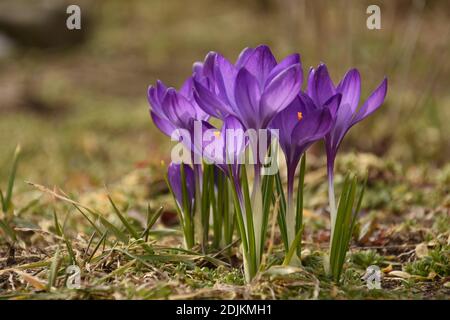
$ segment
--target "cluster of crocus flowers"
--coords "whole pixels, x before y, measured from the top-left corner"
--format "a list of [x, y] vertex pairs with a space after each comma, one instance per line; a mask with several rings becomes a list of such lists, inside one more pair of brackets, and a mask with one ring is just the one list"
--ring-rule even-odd
[[[300, 257], [290, 260], [301, 237], [302, 196], [303, 180], [298, 187], [296, 206], [294, 202], [294, 182], [296, 170], [303, 156], [300, 177], [304, 175], [304, 153], [314, 142], [325, 140], [328, 168], [330, 212], [332, 236], [338, 220], [340, 231], [347, 220], [336, 216], [345, 211], [353, 217], [353, 210], [336, 209], [333, 180], [334, 164], [337, 152], [344, 136], [351, 127], [375, 111], [384, 100], [388, 88], [385, 79], [358, 110], [361, 87], [360, 75], [356, 69], [350, 70], [338, 85], [334, 85], [324, 64], [309, 72], [306, 91], [302, 91], [303, 73], [299, 54], [291, 54], [278, 63], [268, 46], [244, 49], [234, 64], [216, 52], [209, 53], [203, 62], [194, 64], [192, 75], [187, 79], [181, 89], [167, 88], [161, 81], [147, 90], [151, 116], [156, 126], [165, 134], [181, 141], [190, 153], [192, 159], [200, 158], [202, 162], [193, 161], [192, 167], [188, 164], [170, 164], [168, 172], [168, 182], [179, 210], [187, 247], [191, 248], [198, 242], [205, 251], [208, 246], [210, 217], [213, 217], [213, 243], [229, 244], [232, 238], [235, 221], [241, 241], [246, 278], [250, 280], [260, 269], [266, 237], [269, 211], [277, 204], [276, 192], [285, 204], [279, 212], [280, 227], [289, 263], [300, 264]], [[268, 142], [277, 141], [284, 154], [287, 167], [287, 198], [284, 197], [279, 173], [262, 175], [265, 159], [272, 154], [267, 145], [261, 143], [261, 131], [268, 132]], [[241, 162], [247, 152], [253, 155], [253, 184], [247, 177], [247, 164]], [[354, 190], [348, 187], [345, 200], [341, 197], [340, 206], [347, 208], [342, 202], [351, 200]], [[208, 134], [209, 138], [198, 142], [195, 137]], [[331, 263], [343, 263], [339, 254]], [[188, 133], [183, 136], [175, 133], [181, 129]], [[335, 257], [336, 249], [331, 247], [331, 256]], [[213, 126], [218, 122], [222, 122], [222, 126]], [[228, 238], [224, 243], [220, 237]], [[234, 207], [229, 204], [233, 198]], [[249, 131], [258, 133], [252, 136]]]

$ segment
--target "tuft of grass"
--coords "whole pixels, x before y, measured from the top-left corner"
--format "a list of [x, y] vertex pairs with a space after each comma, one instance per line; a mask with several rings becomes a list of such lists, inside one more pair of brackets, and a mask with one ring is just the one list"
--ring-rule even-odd
[[405, 271], [413, 275], [416, 275], [424, 277], [428, 277], [434, 274], [444, 278], [450, 276], [450, 246], [446, 245], [442, 246], [439, 246], [429, 252], [429, 255], [422, 258], [413, 262], [406, 264]]
[[1, 206], [3, 213], [3, 217], [0, 216], [0, 227], [3, 231], [10, 239], [10, 241], [14, 242], [18, 239], [16, 233], [11, 225], [13, 217], [12, 206], [12, 199], [13, 191], [19, 160], [21, 148], [19, 144], [15, 150], [12, 163], [12, 166], [9, 177], [6, 192], [4, 195], [3, 192], [0, 188], [0, 198]]
[[366, 182], [364, 182], [360, 188], [358, 197], [356, 196], [358, 185], [357, 187], [358, 181], [356, 176], [351, 177], [347, 176], [344, 183], [337, 210], [335, 227], [331, 242], [330, 254], [329, 258], [330, 266], [330, 272], [335, 282], [339, 282], [345, 260], [349, 247], [355, 224], [361, 205], [364, 193]]
[[60, 258], [60, 250], [58, 247], [57, 249], [52, 260], [49, 271], [47, 289], [49, 292], [54, 286], [56, 282], [59, 266], [61, 261]]
[[371, 265], [375, 265], [379, 266], [383, 263], [385, 259], [374, 250], [366, 250], [362, 251], [356, 252], [351, 255], [350, 260], [353, 264], [363, 269], [365, 269]]

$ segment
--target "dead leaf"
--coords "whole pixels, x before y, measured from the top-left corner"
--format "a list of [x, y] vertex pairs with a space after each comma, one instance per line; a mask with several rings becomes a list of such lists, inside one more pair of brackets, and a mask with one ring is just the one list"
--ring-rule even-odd
[[389, 265], [381, 270], [383, 273], [391, 273], [389, 272], [393, 271], [393, 267], [390, 263]]
[[306, 248], [302, 250], [301, 253], [302, 258], [307, 256], [311, 255], [311, 250], [307, 248]]
[[272, 276], [286, 275], [294, 273], [302, 272], [303, 270], [299, 268], [291, 266], [273, 266], [267, 270], [262, 274]]
[[411, 278], [411, 275], [408, 273], [403, 271], [395, 270], [388, 273], [388, 275], [392, 277], [397, 277], [405, 279], [407, 279]]
[[35, 288], [36, 290], [41, 291], [45, 290], [46, 288], [46, 284], [43, 283], [40, 279], [25, 272], [15, 269], [14, 268], [14, 272], [18, 274], [24, 280]]
[[366, 243], [372, 235], [377, 228], [378, 223], [377, 223], [376, 219], [372, 218], [371, 218], [363, 224], [362, 225], [360, 229], [358, 240], [358, 241], [362, 243]]
[[420, 243], [422, 244], [418, 244], [415, 249], [416, 256], [419, 258], [422, 258], [428, 256], [428, 254], [429, 254], [427, 245], [424, 243]]
[[431, 280], [435, 280], [434, 279], [437, 275], [437, 273], [432, 271], [433, 272], [431, 272], [428, 274], [427, 279]]

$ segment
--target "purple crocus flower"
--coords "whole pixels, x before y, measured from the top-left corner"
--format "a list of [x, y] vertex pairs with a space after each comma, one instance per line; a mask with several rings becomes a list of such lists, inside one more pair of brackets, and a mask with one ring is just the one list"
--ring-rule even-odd
[[341, 82], [336, 87], [332, 82], [325, 64], [322, 64], [316, 69], [311, 68], [308, 79], [307, 93], [317, 105], [321, 105], [334, 94], [341, 93], [342, 97], [335, 119], [334, 124], [330, 132], [325, 136], [325, 141], [327, 156], [327, 165], [329, 185], [329, 194], [332, 228], [333, 231], [334, 226], [336, 211], [333, 180], [334, 162], [340, 145], [345, 135], [352, 126], [361, 121], [377, 110], [384, 101], [387, 91], [387, 79], [385, 78], [381, 83], [370, 95], [361, 107], [358, 110], [361, 90], [361, 78], [358, 70], [352, 69], [348, 71]]
[[[189, 77], [178, 92], [173, 88], [167, 88], [161, 81], [157, 81], [156, 87], [150, 86], [148, 90], [148, 100], [151, 106], [150, 113], [154, 123], [163, 133], [169, 136], [179, 134], [173, 138], [178, 138], [191, 152], [192, 159], [195, 163], [195, 154], [193, 145], [194, 137], [194, 129], [195, 121], [200, 121], [207, 120], [209, 117], [197, 104], [193, 96], [193, 78]], [[201, 184], [202, 176], [201, 165], [197, 163], [198, 164], [194, 164], [195, 183], [196, 181], [195, 190], [196, 202], [200, 203]], [[195, 206], [197, 219], [200, 219], [200, 205]]]
[[290, 105], [276, 116], [271, 123], [270, 128], [278, 130], [278, 137], [280, 145], [285, 155], [288, 173], [288, 181], [291, 181], [293, 186], [293, 180], [296, 168], [302, 155], [314, 142], [323, 138], [329, 132], [333, 125], [333, 114], [340, 102], [341, 96], [337, 94], [327, 101], [323, 106], [317, 107], [311, 99], [306, 94], [301, 93], [292, 101]]
[[[194, 83], [195, 91], [194, 96], [199, 106], [207, 113], [214, 117], [222, 119], [228, 115], [232, 115], [238, 118], [247, 130], [251, 129], [255, 130], [266, 129], [276, 114], [288, 106], [300, 91], [303, 79], [300, 56], [296, 54], [290, 55], [278, 63], [268, 46], [262, 45], [255, 48], [247, 48], [242, 51], [234, 65], [218, 53], [209, 53], [203, 64], [198, 64], [194, 69]], [[260, 169], [265, 150], [258, 150], [258, 141], [250, 141], [253, 154], [256, 161], [254, 183], [252, 197], [254, 203], [262, 201], [260, 193]], [[256, 211], [260, 211], [256, 206]]]
[[162, 83], [164, 82], [158, 80], [156, 86], [150, 86], [148, 90], [148, 99], [150, 106], [150, 113], [154, 123], [163, 133], [169, 136], [177, 129], [185, 129], [192, 133], [194, 120], [204, 120], [208, 119], [208, 115], [198, 106], [193, 96], [193, 81], [190, 76], [185, 82], [179, 91], [173, 88], [168, 88]]
[[241, 186], [240, 173], [240, 169], [244, 159], [248, 140], [245, 134], [243, 126], [239, 119], [229, 114], [224, 120], [220, 130], [216, 128], [207, 122], [203, 121], [202, 131], [205, 140], [202, 145], [202, 153], [206, 162], [212, 163], [227, 175], [236, 190], [238, 204], [242, 215], [241, 217], [242, 221], [246, 215], [244, 199]]
[[240, 119], [246, 129], [265, 129], [274, 116], [280, 111], [287, 107], [299, 92], [302, 84], [302, 72], [299, 54], [290, 55], [278, 64], [269, 47], [262, 45], [255, 48], [246, 48], [242, 52], [234, 65], [220, 54], [212, 52], [207, 55], [203, 64], [197, 64], [194, 68], [194, 74], [195, 99], [200, 107], [207, 113], [214, 117], [222, 119], [231, 114]]
[[333, 119], [341, 98], [341, 94], [336, 94], [323, 104], [325, 106], [317, 106], [306, 94], [301, 93], [292, 101], [290, 105], [276, 116], [271, 123], [270, 128], [278, 130], [278, 135], [279, 143], [285, 156], [287, 167], [287, 188], [287, 214], [286, 218], [287, 222], [288, 240], [289, 246], [295, 238], [295, 216], [293, 200], [294, 179], [296, 168], [302, 155], [315, 142], [323, 138], [329, 132], [333, 125]]
[[[209, 53], [203, 64], [197, 64], [194, 68], [194, 84], [195, 90], [194, 97], [200, 107], [207, 113], [214, 117], [221, 119], [231, 115], [239, 119], [242, 123], [246, 130], [252, 129], [257, 131], [261, 129], [266, 129], [276, 114], [288, 106], [300, 91], [303, 79], [300, 56], [296, 54], [290, 55], [278, 63], [268, 46], [262, 45], [255, 48], [246, 48], [242, 52], [234, 65], [218, 53]], [[261, 231], [263, 209], [260, 178], [260, 170], [261, 164], [267, 150], [259, 149], [259, 142], [257, 137], [256, 141], [249, 141], [256, 162], [254, 168], [254, 181], [251, 199], [254, 218], [256, 246], [256, 261], [260, 262], [263, 237]]]

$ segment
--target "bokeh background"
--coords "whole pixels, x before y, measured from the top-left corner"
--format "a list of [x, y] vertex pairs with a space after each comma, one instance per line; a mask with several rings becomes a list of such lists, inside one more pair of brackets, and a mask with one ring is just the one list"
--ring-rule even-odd
[[[363, 98], [367, 96], [386, 75], [390, 81], [386, 103], [376, 114], [353, 129], [344, 142], [343, 148], [348, 151], [371, 152], [379, 157], [408, 165], [422, 164], [432, 167], [444, 167], [450, 158], [450, 32], [450, 4], [446, 1], [418, 0], [378, 1], [234, 0], [221, 1], [203, 0], [182, 1], [168, 0], [103, 0], [89, 1], [1, 0], [0, 10], [0, 178], [5, 181], [15, 146], [20, 143], [23, 151], [19, 180], [28, 180], [69, 189], [99, 186], [117, 179], [136, 168], [168, 158], [170, 142], [151, 124], [146, 97], [147, 86], [159, 79], [177, 88], [190, 74], [192, 63], [201, 60], [211, 50], [217, 51], [234, 61], [243, 48], [263, 43], [270, 45], [278, 59], [293, 52], [301, 52], [305, 75], [310, 67], [326, 61], [336, 84], [351, 66], [360, 69], [363, 81]], [[82, 13], [82, 31], [68, 31], [65, 26], [66, 8], [69, 3], [80, 5]], [[381, 7], [382, 30], [367, 30], [366, 25], [366, 7], [375, 3]], [[324, 153], [320, 145], [312, 151], [319, 156]]]

